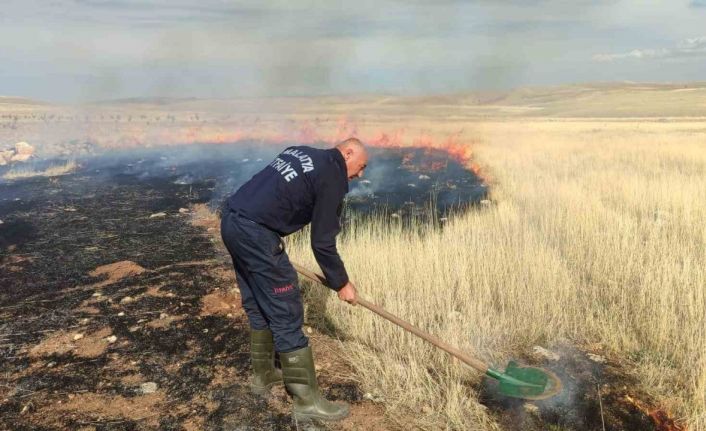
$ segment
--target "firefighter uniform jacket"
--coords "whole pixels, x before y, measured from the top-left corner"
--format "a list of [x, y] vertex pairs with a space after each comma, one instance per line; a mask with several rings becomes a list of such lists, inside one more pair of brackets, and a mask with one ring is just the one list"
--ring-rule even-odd
[[230, 209], [282, 236], [288, 235], [311, 223], [311, 245], [316, 259], [332, 289], [339, 291], [348, 281], [348, 275], [336, 247], [336, 237], [340, 230], [339, 220], [344, 196], [348, 191], [347, 169], [343, 156], [338, 149], [318, 149], [306, 146], [293, 146], [284, 150], [271, 163], [242, 186], [228, 199], [227, 204]]

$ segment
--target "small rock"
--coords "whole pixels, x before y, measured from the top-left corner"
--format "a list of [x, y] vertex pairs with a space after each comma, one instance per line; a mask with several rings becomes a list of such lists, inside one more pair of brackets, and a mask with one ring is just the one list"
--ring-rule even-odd
[[523, 406], [524, 410], [529, 413], [536, 414], [540, 413], [539, 412], [539, 408], [535, 404], [529, 403], [524, 403]]
[[164, 312], [160, 313], [159, 319], [165, 319], [169, 317], [167, 313], [162, 313]]
[[420, 174], [418, 178], [421, 180], [428, 180], [431, 178], [427, 175], [422, 174], [421, 176]]
[[102, 293], [100, 292], [94, 292], [92, 295], [92, 297], [98, 297], [102, 296]]
[[313, 334], [314, 331], [313, 330], [311, 327], [306, 327], [305, 331], [306, 331], [307, 334]]
[[589, 359], [595, 362], [599, 363], [603, 363], [607, 362], [607, 359], [604, 357], [603, 356], [590, 353], [587, 354], [587, 355]]
[[125, 314], [125, 313], [121, 311], [121, 313], [120, 311], [117, 315], [120, 317], [124, 316]]
[[147, 382], [140, 385], [140, 387], [139, 392], [143, 394], [148, 394], [153, 393], [157, 391], [158, 387], [157, 383], [153, 382]]
[[77, 341], [83, 338], [84, 336], [84, 334], [80, 333], [73, 335], [73, 340], [76, 341]]
[[120, 300], [120, 304], [127, 304], [133, 302], [134, 302], [134, 298], [133, 298], [129, 296], [125, 296]]
[[114, 335], [113, 335], [106, 338], [106, 341], [111, 344], [117, 341], [117, 337]]
[[363, 395], [363, 399], [364, 399], [377, 403], [384, 402], [385, 398], [380, 395], [376, 392], [371, 393], [369, 392]]
[[209, 330], [208, 329], [204, 329], [203, 332], [204, 333], [208, 333]]
[[232, 318], [233, 316], [233, 314], [232, 313], [228, 313], [227, 316], [228, 318]]
[[540, 346], [534, 346], [533, 348], [533, 352], [537, 355], [552, 361], [557, 361], [560, 359], [560, 355], [544, 348]]
[[84, 325], [90, 322], [90, 319], [88, 318], [81, 318], [83, 319], [79, 319], [79, 324]]
[[167, 216], [165, 212], [159, 212], [150, 215], [149, 218], [159, 218]]
[[135, 332], [139, 330], [140, 328], [140, 326], [133, 326], [128, 328], [128, 331], [132, 333], [133, 332]]
[[34, 147], [26, 142], [17, 142], [15, 145], [15, 149], [14, 154], [11, 159], [11, 161], [20, 162], [24, 162], [28, 160], [34, 153]]
[[177, 211], [181, 214], [189, 213], [190, 211], [189, 209], [185, 208], [181, 208]]

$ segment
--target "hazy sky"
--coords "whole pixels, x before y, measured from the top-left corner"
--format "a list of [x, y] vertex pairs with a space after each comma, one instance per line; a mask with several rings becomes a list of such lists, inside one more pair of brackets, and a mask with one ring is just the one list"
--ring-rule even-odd
[[387, 1], [348, 0], [344, 1], [118, 0], [2, 0], [0, 7], [0, 95], [13, 95], [60, 101], [77, 101], [142, 96], [203, 97], [371, 93], [419, 94], [593, 81], [673, 81], [706, 80], [706, 0], [620, 1], [583, 0], [569, 1], [512, 0], [478, 1], [445, 0]]

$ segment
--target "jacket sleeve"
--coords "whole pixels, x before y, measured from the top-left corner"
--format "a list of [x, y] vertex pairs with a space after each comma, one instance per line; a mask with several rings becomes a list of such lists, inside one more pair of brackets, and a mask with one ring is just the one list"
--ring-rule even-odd
[[340, 290], [349, 280], [344, 264], [338, 253], [336, 245], [336, 237], [340, 230], [339, 218], [340, 210], [345, 192], [332, 181], [327, 181], [325, 177], [320, 179], [315, 198], [311, 226], [311, 244], [315, 258], [328, 282], [330, 288], [336, 291]]

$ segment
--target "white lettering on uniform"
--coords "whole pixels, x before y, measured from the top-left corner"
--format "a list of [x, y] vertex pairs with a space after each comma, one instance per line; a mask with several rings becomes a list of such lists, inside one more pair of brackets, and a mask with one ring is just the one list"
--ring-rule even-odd
[[293, 178], [297, 177], [297, 172], [293, 170], [287, 174], [282, 174], [284, 175], [284, 179], [288, 182], [290, 182]]
[[307, 155], [299, 150], [290, 148], [284, 151], [283, 154], [291, 155], [297, 158], [300, 162], [304, 173], [309, 172], [314, 170], [314, 166], [313, 161], [310, 156]]
[[286, 162], [278, 157], [269, 165], [280, 173], [284, 178], [288, 182], [289, 182], [298, 175], [292, 166], [290, 162]]

